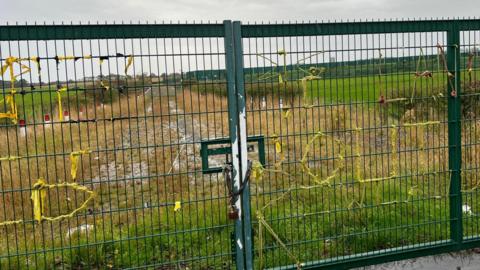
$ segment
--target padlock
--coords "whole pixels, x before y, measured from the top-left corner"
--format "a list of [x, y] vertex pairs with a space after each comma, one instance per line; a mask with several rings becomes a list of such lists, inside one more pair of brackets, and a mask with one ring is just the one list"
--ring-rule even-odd
[[453, 97], [457, 97], [457, 93], [455, 89], [454, 88], [451, 92], [451, 96]]
[[228, 218], [231, 220], [237, 220], [239, 217], [239, 213], [238, 209], [234, 206], [231, 206], [228, 213]]

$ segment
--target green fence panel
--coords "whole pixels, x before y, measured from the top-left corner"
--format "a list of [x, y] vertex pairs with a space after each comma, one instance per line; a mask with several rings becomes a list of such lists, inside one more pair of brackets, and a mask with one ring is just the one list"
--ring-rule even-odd
[[478, 93], [480, 19], [424, 20], [266, 24], [244, 24], [228, 21], [212, 24], [0, 25], [0, 269], [51, 269], [55, 268], [116, 269], [341, 269], [479, 247], [478, 154]]
[[[461, 109], [465, 100], [461, 92], [461, 64], [471, 76], [475, 75], [474, 56], [460, 44], [460, 30], [470, 31], [479, 25], [477, 20], [427, 21], [325, 23], [242, 25], [248, 133], [265, 135], [267, 164], [263, 169], [261, 176], [251, 180], [255, 269], [342, 269], [468, 248], [479, 244], [475, 236], [468, 237], [473, 241], [464, 244], [462, 230], [476, 231], [476, 203], [462, 204], [461, 192], [468, 187], [474, 194], [475, 180], [462, 184], [462, 145], [466, 143], [462, 138], [461, 119], [466, 111]], [[475, 167], [470, 156], [472, 175]], [[466, 217], [469, 224], [461, 225]], [[469, 49], [475, 43], [471, 39]]]
[[[163, 24], [147, 25], [16, 25], [0, 27], [0, 60], [2, 68], [0, 99], [0, 269], [125, 269], [180, 269], [243, 268], [243, 250], [239, 249], [240, 242], [232, 242], [231, 233], [243, 234], [241, 221], [233, 221], [228, 218], [230, 196], [222, 173], [203, 175], [199, 144], [206, 139], [230, 138], [229, 108], [236, 108], [237, 99], [226, 99], [227, 88], [234, 92], [235, 78], [233, 59], [232, 23], [227, 21], [223, 24], [174, 25]], [[185, 79], [186, 72], [206, 69], [232, 72], [229, 80], [195, 82]], [[221, 167], [226, 161], [224, 156], [213, 156], [209, 161]], [[211, 94], [208, 89], [222, 88], [223, 95]], [[224, 41], [230, 32], [230, 40]]]
[[478, 91], [476, 86], [478, 65], [477, 52], [478, 48], [479, 30], [475, 22], [470, 22], [459, 29], [464, 30], [459, 33], [459, 51], [463, 56], [457, 64], [461, 72], [461, 76], [457, 77], [461, 80], [457, 87], [461, 87], [463, 91], [459, 94], [461, 105], [460, 109], [461, 113], [460, 129], [461, 131], [461, 163], [461, 186], [462, 214], [463, 244], [477, 241], [479, 233], [478, 226], [478, 220], [476, 217], [476, 210], [478, 206], [478, 190], [477, 186], [478, 172], [478, 160], [475, 153], [478, 148], [478, 138], [477, 127], [479, 122], [478, 111]]

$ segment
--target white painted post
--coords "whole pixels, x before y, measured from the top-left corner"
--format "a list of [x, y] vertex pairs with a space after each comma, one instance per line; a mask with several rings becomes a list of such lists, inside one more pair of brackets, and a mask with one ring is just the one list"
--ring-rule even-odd
[[63, 118], [65, 122], [71, 121], [70, 120], [70, 118], [69, 113], [66, 109], [63, 113]]
[[20, 119], [19, 122], [19, 131], [21, 136], [24, 137], [25, 137], [27, 133], [25, 120], [24, 119]]

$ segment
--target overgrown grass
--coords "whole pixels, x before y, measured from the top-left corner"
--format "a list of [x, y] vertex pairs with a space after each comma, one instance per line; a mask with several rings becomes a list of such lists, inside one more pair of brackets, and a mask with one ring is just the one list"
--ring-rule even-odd
[[[116, 150], [82, 157], [79, 180], [98, 194], [94, 202], [77, 217], [60, 222], [9, 226], [0, 229], [0, 265], [2, 269], [90, 269], [117, 269], [149, 265], [155, 269], [233, 269], [230, 234], [233, 230], [233, 222], [227, 219], [228, 195], [221, 175], [203, 176], [200, 171], [200, 158], [197, 146], [202, 139], [228, 136], [228, 109], [223, 84], [199, 84], [190, 88], [176, 89], [175, 96], [147, 99], [133, 95], [118, 98], [105, 108], [99, 108], [90, 101], [85, 103], [89, 116], [150, 116], [146, 120], [132, 119], [123, 122], [84, 124], [58, 124], [48, 131], [39, 126], [31, 130], [43, 135], [36, 137], [31, 131], [26, 139], [11, 140], [19, 135], [15, 129], [1, 130], [0, 155], [39, 155], [57, 153], [60, 157], [33, 157], [29, 160], [2, 162], [0, 205], [11, 207], [0, 214], [0, 221], [20, 216], [31, 221], [30, 187], [37, 177], [48, 175], [50, 183], [69, 178], [68, 152], [83, 148]], [[430, 95], [443, 86], [423, 78], [414, 96], [424, 103], [388, 105], [397, 115], [391, 113], [382, 119], [381, 106], [376, 102], [380, 93], [373, 76], [352, 79], [309, 81], [311, 106], [305, 107], [302, 93], [296, 88], [288, 95], [289, 101], [280, 108], [279, 99], [285, 97], [275, 91], [281, 86], [269, 83], [252, 84], [247, 90], [248, 105], [247, 126], [249, 135], [260, 134], [266, 136], [268, 165], [262, 178], [252, 179], [252, 213], [261, 210], [266, 220], [289, 250], [303, 262], [446, 239], [450, 238], [448, 149], [446, 112], [440, 109], [444, 98], [434, 99]], [[463, 175], [463, 190], [470, 191], [464, 200], [472, 209], [472, 215], [465, 215], [464, 230], [468, 235], [477, 235], [480, 205], [476, 197], [476, 171], [480, 149], [475, 143], [480, 134], [475, 120], [462, 125], [464, 149], [463, 162], [471, 171]], [[259, 266], [258, 246], [262, 240], [264, 245], [264, 266], [271, 267], [294, 263], [277, 241], [269, 233], [259, 238], [258, 224], [254, 224], [255, 264]], [[345, 165], [327, 185], [320, 185], [302, 171], [300, 162], [308, 142], [320, 130], [330, 136], [313, 143], [308, 159], [311, 170], [325, 180], [338, 166], [339, 155], [343, 156]], [[53, 215], [74, 209], [83, 199], [80, 194], [58, 190], [50, 192], [47, 210]], [[387, 85], [401, 85], [397, 88], [384, 88], [387, 98], [409, 96], [412, 80], [405, 84], [401, 75], [388, 75]], [[435, 126], [401, 127], [412, 121], [443, 121]], [[93, 229], [65, 237], [68, 230], [85, 224], [94, 225]], [[147, 163], [145, 174], [130, 175], [132, 164]], [[362, 183], [357, 175], [364, 179], [385, 178], [379, 181]], [[343, 153], [336, 145], [333, 138], [341, 141], [345, 146]], [[283, 157], [275, 150], [278, 139], [282, 146]], [[398, 134], [394, 149], [391, 140], [394, 129]], [[181, 210], [173, 211], [176, 201], [181, 201]], [[355, 132], [356, 128], [363, 128], [357, 138]], [[388, 178], [395, 168], [397, 177]], [[145, 111], [151, 105], [154, 115]], [[274, 204], [262, 210], [270, 201]], [[106, 178], [99, 183], [91, 181]]]

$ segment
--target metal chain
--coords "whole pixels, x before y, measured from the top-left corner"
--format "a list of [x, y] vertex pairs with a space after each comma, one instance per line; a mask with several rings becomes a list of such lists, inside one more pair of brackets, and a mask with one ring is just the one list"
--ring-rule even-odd
[[230, 200], [230, 206], [232, 210], [237, 211], [235, 204], [237, 197], [241, 195], [249, 181], [251, 175], [252, 167], [252, 161], [248, 159], [247, 168], [247, 169], [244, 180], [240, 185], [238, 191], [234, 191], [233, 188], [232, 177], [233, 165], [230, 163], [226, 163], [224, 166], [222, 171], [229, 194]]

